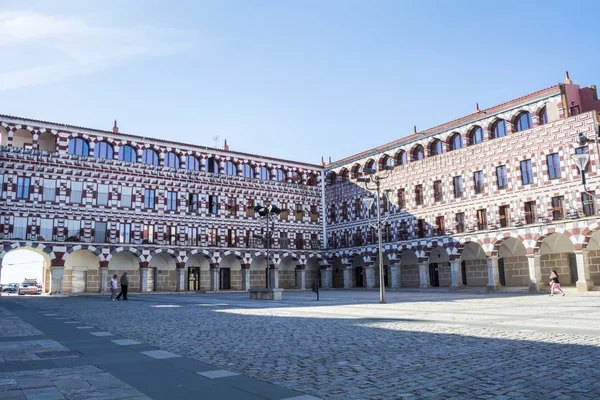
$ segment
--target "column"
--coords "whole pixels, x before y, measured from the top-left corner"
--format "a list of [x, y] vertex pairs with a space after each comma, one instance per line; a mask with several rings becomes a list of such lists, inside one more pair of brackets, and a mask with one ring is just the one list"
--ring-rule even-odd
[[398, 263], [391, 266], [391, 286], [394, 290], [401, 287], [401, 268], [399, 263]]
[[215, 293], [218, 292], [219, 288], [219, 269], [218, 265], [214, 264], [211, 264], [210, 273], [210, 290]]
[[498, 256], [494, 256], [490, 257], [486, 257], [487, 268], [488, 274], [488, 279], [487, 290], [492, 291], [497, 290], [501, 287], [499, 278], [498, 261]]
[[108, 274], [108, 261], [101, 261], [100, 264], [100, 270], [101, 274], [100, 283], [100, 293], [103, 294], [107, 292], [108, 288], [108, 283], [109, 279]]
[[63, 290], [63, 280], [64, 266], [50, 266], [51, 272], [50, 293], [51, 295], [58, 294], [62, 294]]
[[423, 288], [430, 288], [431, 286], [430, 281], [429, 270], [429, 266], [428, 262], [423, 262], [418, 264], [419, 268], [420, 282], [420, 287]]
[[269, 270], [269, 274], [271, 287], [272, 288], [274, 289], [279, 288], [278, 275], [278, 269], [273, 266], [273, 264]]
[[306, 279], [305, 270], [304, 266], [298, 266], [296, 270], [296, 289], [300, 289], [302, 290], [306, 289]]
[[330, 267], [321, 267], [321, 287], [324, 288], [331, 288], [332, 286], [332, 268]]
[[453, 290], [457, 290], [463, 288], [462, 274], [461, 263], [457, 260], [454, 259], [449, 261], [451, 272], [451, 281], [452, 279], [451, 288]]
[[148, 268], [146, 267], [140, 267], [140, 292], [143, 293], [148, 292]]
[[590, 270], [588, 260], [588, 252], [579, 250], [574, 252], [576, 258], [577, 270], [578, 279], [576, 283], [577, 291], [582, 292], [591, 290], [594, 284], [590, 277]]
[[343, 269], [344, 284], [344, 288], [346, 289], [351, 288], [353, 287], [352, 282], [352, 271], [353, 271], [351, 267], [347, 267]]
[[242, 265], [242, 271], [241, 269], [242, 277], [242, 290], [247, 291], [251, 288], [250, 271], [250, 264], [244, 264], [246, 265]]
[[527, 254], [530, 280], [529, 285], [529, 290], [533, 292], [537, 292], [543, 287], [543, 283], [541, 274], [541, 270], [540, 255], [538, 254]]
[[377, 268], [373, 265], [367, 265], [369, 266], [365, 266], [366, 278], [366, 286], [369, 290], [370, 289], [374, 288], [376, 284], [376, 279], [375, 268]]
[[176, 290], [177, 292], [181, 292], [185, 291], [185, 271], [186, 271], [185, 267], [179, 267], [179, 265], [176, 269]]

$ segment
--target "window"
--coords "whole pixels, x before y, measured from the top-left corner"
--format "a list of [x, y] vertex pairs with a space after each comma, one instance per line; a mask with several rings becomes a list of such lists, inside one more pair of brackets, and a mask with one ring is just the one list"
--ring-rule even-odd
[[537, 222], [537, 218], [536, 203], [535, 201], [529, 201], [531, 202], [526, 202], [524, 207], [525, 213], [525, 220], [526, 224], [531, 224]]
[[481, 209], [477, 210], [477, 226], [478, 230], [483, 230], [487, 229], [487, 214], [485, 209]]
[[78, 204], [82, 203], [83, 191], [83, 182], [71, 182], [70, 195], [70, 203], [74, 204]]
[[445, 234], [444, 217], [442, 216], [437, 216], [436, 219], [436, 234], [437, 236], [441, 236]]
[[348, 220], [349, 218], [348, 210], [348, 206], [347, 202], [343, 202], [341, 208], [341, 216], [344, 220]]
[[564, 196], [558, 196], [552, 198], [552, 216], [553, 220], [560, 220], [564, 219]]
[[27, 231], [28, 221], [27, 217], [14, 217], [12, 237], [10, 238], [17, 239], [26, 239]]
[[355, 198], [354, 201], [354, 217], [357, 218], [361, 218], [362, 214], [361, 212], [362, 208], [362, 202], [360, 198]]
[[171, 227], [168, 227], [168, 243], [171, 245], [176, 245], [177, 243], [177, 227], [173, 226], [169, 226]]
[[196, 227], [188, 227], [188, 245], [191, 246], [198, 246], [201, 242], [200, 238], [199, 229]]
[[208, 235], [207, 240], [208, 246], [216, 246], [217, 244], [217, 232], [216, 228], [208, 228]]
[[3, 192], [3, 188], [4, 176], [3, 174], [0, 174], [0, 196], [2, 196]]
[[155, 232], [154, 225], [146, 224], [143, 225], [142, 238], [143, 242], [150, 243], [154, 242], [155, 234]]
[[540, 110], [539, 115], [539, 121], [541, 125], [547, 124], [548, 122], [548, 116], [547, 109], [548, 108], [544, 107]]
[[247, 164], [244, 164], [242, 168], [242, 173], [243, 177], [248, 178], [254, 178], [254, 169], [251, 165]]
[[436, 180], [433, 185], [434, 193], [434, 201], [439, 202], [437, 201], [442, 201], [443, 197], [442, 192], [442, 181], [440, 180]]
[[345, 168], [340, 171], [341, 183], [343, 183], [348, 182], [350, 177], [349, 178], [349, 173], [348, 169]]
[[260, 168], [260, 179], [265, 180], [270, 180], [270, 173], [269, 169], [263, 166], [263, 167]]
[[483, 142], [483, 131], [481, 127], [477, 126], [473, 128], [472, 128], [469, 134], [469, 145], [473, 145], [478, 144]]
[[496, 167], [496, 173], [498, 189], [502, 189], [507, 187], [508, 186], [507, 177], [507, 170], [505, 165], [500, 166]]
[[128, 208], [132, 207], [132, 187], [121, 187], [121, 207], [125, 207]]
[[516, 126], [516, 130], [517, 132], [525, 130], [533, 128], [532, 127], [532, 118], [530, 113], [528, 112], [522, 112], [518, 117], [515, 124]]
[[309, 174], [307, 177], [306, 181], [306, 185], [309, 186], [314, 186], [317, 184], [317, 180], [314, 174]]
[[177, 211], [177, 192], [170, 191], [168, 192], [167, 193], [167, 207], [166, 207], [168, 211]]
[[109, 185], [103, 184], [98, 184], [97, 187], [97, 205], [108, 205], [109, 189]]
[[54, 202], [56, 199], [56, 180], [44, 179], [43, 184], [43, 192], [42, 199], [43, 201], [47, 201]]
[[417, 224], [417, 234], [419, 238], [424, 238], [426, 234], [425, 229], [425, 220], [423, 219], [418, 219]]
[[107, 241], [107, 223], [105, 222], [96, 222], [95, 224], [94, 237], [94, 242], [97, 243], [106, 243]]
[[415, 188], [415, 204], [418, 206], [423, 204], [423, 189], [422, 185], [416, 185]]
[[453, 186], [454, 196], [455, 198], [459, 198], [463, 196], [463, 185], [462, 176], [455, 176], [453, 179]]
[[81, 156], [89, 156], [89, 147], [88, 143], [84, 140], [80, 138], [71, 138], [68, 143], [68, 154], [76, 155]]
[[399, 209], [404, 209], [405, 207], [405, 189], [399, 189], [397, 193], [397, 197], [398, 205]]
[[145, 189], [144, 198], [144, 208], [149, 209], [154, 209], [155, 207], [155, 190], [153, 189]]
[[94, 148], [94, 157], [98, 158], [107, 159], [113, 159], [113, 150], [112, 146], [105, 142], [97, 142]]
[[30, 178], [28, 177], [18, 177], [17, 182], [17, 196], [15, 196], [19, 199], [29, 199], [30, 189]]
[[451, 151], [456, 150], [462, 148], [462, 138], [461, 134], [457, 133], [455, 133], [450, 139], [449, 147]]
[[331, 222], [336, 222], [336, 209], [335, 204], [330, 204], [329, 209], [329, 215]]
[[327, 176], [327, 183], [331, 186], [335, 185], [337, 182], [337, 175], [336, 173], [332, 171]]
[[405, 151], [401, 151], [397, 153], [396, 158], [395, 156], [396, 165], [404, 165], [408, 163], [407, 155]]
[[596, 207], [593, 194], [591, 195], [587, 193], [582, 193], [581, 198], [582, 199], [583, 211], [584, 216], [589, 217], [587, 216], [592, 216], [596, 214]]
[[188, 211], [191, 212], [197, 212], [199, 208], [199, 203], [200, 201], [199, 194], [193, 193], [189, 193], [188, 198]]
[[164, 166], [166, 167], [178, 169], [180, 165], [179, 157], [174, 153], [172, 152], [167, 152], [164, 157]]
[[441, 141], [436, 139], [437, 140], [434, 140], [430, 147], [430, 153], [432, 156], [435, 155], [439, 155], [443, 153], [443, 145]]
[[392, 165], [392, 161], [390, 157], [388, 155], [384, 155], [380, 161], [380, 169], [382, 170], [391, 169]]
[[276, 172], [276, 180], [280, 182], [286, 181], [285, 180], [285, 174], [283, 170], [279, 169], [277, 169]]
[[237, 199], [234, 197], [230, 197], [228, 200], [227, 207], [227, 211], [228, 215], [236, 215], [237, 213], [238, 206], [237, 205]]
[[509, 227], [510, 225], [510, 209], [509, 205], [503, 205], [499, 207], [499, 217], [500, 227]]
[[158, 166], [159, 164], [159, 159], [158, 155], [154, 150], [150, 149], [145, 149], [142, 154], [142, 163], [145, 164], [149, 165]]
[[311, 222], [318, 222], [319, 215], [318, 211], [318, 207], [315, 205], [311, 205], [310, 208], [310, 216]]
[[197, 158], [193, 156], [189, 155], [186, 158], [186, 169], [192, 171], [199, 171], [200, 169], [200, 164]]
[[119, 237], [119, 243], [130, 243], [131, 241], [131, 224], [129, 223], [122, 223], [120, 224]]
[[362, 166], [359, 164], [355, 164], [352, 168], [352, 177], [355, 178], [362, 176], [363, 172]]
[[476, 171], [474, 174], [474, 186], [475, 192], [476, 194], [480, 194], [484, 192], [484, 178], [483, 171]]
[[67, 230], [66, 235], [67, 239], [72, 238], [79, 240], [80, 240], [81, 220], [66, 220], [66, 226]]
[[236, 230], [234, 229], [228, 229], [227, 234], [227, 243], [228, 247], [237, 247], [236, 232]]
[[283, 220], [287, 220], [289, 215], [289, 210], [287, 207], [287, 203], [285, 202], [281, 202], [280, 205], [281, 212], [280, 215], [280, 219]]
[[492, 138], [495, 139], [500, 138], [506, 136], [506, 122], [503, 120], [498, 120], [493, 124], [492, 129]]
[[231, 176], [237, 176], [237, 169], [236, 165], [232, 162], [231, 161], [227, 161], [225, 164], [225, 174]]
[[580, 109], [579, 105], [575, 105], [575, 106], [570, 107], [570, 115], [572, 116], [579, 115], [580, 113]]
[[218, 197], [215, 195], [210, 195], [209, 198], [209, 203], [208, 212], [215, 215], [218, 214]]
[[461, 233], [464, 232], [465, 226], [465, 216], [463, 212], [459, 213], [456, 213], [455, 217], [456, 225], [456, 231], [457, 233]]
[[119, 149], [119, 160], [127, 162], [137, 162], [137, 154], [134, 148], [128, 145], [125, 145]]
[[522, 182], [524, 185], [527, 184], [532, 184], [533, 182], [533, 178], [532, 165], [531, 160], [525, 160], [520, 162], [521, 176]]
[[206, 172], [218, 174], [219, 172], [219, 165], [217, 161], [216, 161], [214, 157], [211, 157], [207, 159], [206, 166]]
[[[588, 146], [585, 146], [577, 148], [575, 150], [576, 155], [577, 154], [585, 154], [589, 153], [589, 148]], [[590, 172], [590, 163], [589, 161], [586, 165], [585, 170], [586, 174]], [[577, 167], [577, 174], [579, 174], [579, 171]]]
[[416, 161], [421, 160], [424, 158], [424, 150], [422, 146], [420, 145], [418, 145], [413, 149], [412, 154], [412, 161]]
[[54, 220], [52, 219], [41, 219], [40, 222], [40, 232], [38, 238], [38, 240], [52, 241], [54, 240]]
[[558, 153], [554, 153], [552, 154], [551, 154], [546, 157], [548, 169], [549, 178], [552, 179], [556, 179], [561, 177], [560, 162], [560, 158]]
[[254, 217], [255, 215], [254, 205], [254, 201], [253, 199], [249, 199], [246, 203], [246, 217]]
[[302, 221], [303, 219], [304, 212], [303, 210], [303, 206], [300, 204], [296, 204], [296, 221]]

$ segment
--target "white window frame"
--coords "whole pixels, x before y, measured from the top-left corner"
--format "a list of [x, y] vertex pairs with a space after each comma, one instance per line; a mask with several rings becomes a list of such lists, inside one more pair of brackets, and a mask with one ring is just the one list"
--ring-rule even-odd
[[125, 187], [121, 187], [121, 207], [131, 208], [132, 206], [132, 195], [133, 191], [131, 190], [134, 188], [127, 186], [123, 186]]
[[83, 182], [71, 182], [70, 201], [70, 203], [75, 204], [81, 204], [83, 199]]
[[53, 241], [54, 239], [54, 219], [43, 218], [41, 219], [40, 220], [40, 231], [39, 236], [43, 237], [45, 241]]
[[24, 240], [28, 239], [26, 238], [27, 234], [28, 218], [26, 217], [13, 217], [13, 229], [12, 238], [20, 238]]
[[105, 184], [98, 184], [97, 187], [97, 205], [108, 205], [109, 192], [110, 190], [109, 185]]

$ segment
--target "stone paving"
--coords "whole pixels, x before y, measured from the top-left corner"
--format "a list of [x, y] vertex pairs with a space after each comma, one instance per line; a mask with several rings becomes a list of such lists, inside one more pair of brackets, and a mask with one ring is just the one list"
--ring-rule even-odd
[[0, 338], [4, 337], [23, 336], [32, 336], [41, 335], [42, 333], [29, 324], [23, 321], [15, 316], [4, 308], [0, 306]]
[[591, 292], [581, 295], [569, 291], [567, 296], [493, 294], [487, 295], [465, 293], [406, 291], [388, 292], [388, 304], [377, 304], [378, 293], [373, 291], [323, 291], [319, 303], [311, 293], [286, 292], [283, 302], [249, 301], [246, 294], [172, 295], [131, 296], [131, 302], [111, 302], [101, 297], [29, 298], [23, 300], [104, 330], [153, 345], [164, 350], [210, 363], [221, 369], [254, 377], [327, 399], [486, 399], [595, 399], [600, 398], [600, 292]]

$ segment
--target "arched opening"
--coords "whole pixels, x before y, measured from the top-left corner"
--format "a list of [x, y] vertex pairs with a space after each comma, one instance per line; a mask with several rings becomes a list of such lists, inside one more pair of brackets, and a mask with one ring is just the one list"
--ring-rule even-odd
[[437, 139], [436, 139], [430, 144], [429, 148], [430, 154], [431, 156], [440, 155], [443, 153], [443, 144], [441, 140]]
[[296, 288], [296, 268], [299, 263], [295, 257], [291, 256], [288, 256], [280, 260], [278, 268], [279, 282], [279, 287], [285, 289], [289, 289]]
[[317, 185], [317, 181], [316, 177], [312, 174], [310, 174], [307, 176], [306, 185], [309, 186], [315, 186]]
[[474, 242], [469, 242], [464, 247], [462, 251], [460, 260], [462, 273], [462, 284], [466, 286], [486, 286], [488, 282], [487, 261], [485, 252], [479, 244]]
[[99, 257], [90, 250], [76, 250], [67, 256], [64, 264], [63, 281], [63, 291], [66, 293], [99, 293], [101, 288], [100, 285], [101, 282], [100, 261]]
[[286, 180], [286, 176], [285, 172], [281, 169], [277, 169], [276, 172], [276, 180], [280, 182], [284, 182]]
[[359, 164], [354, 164], [351, 171], [352, 171], [352, 178], [356, 179], [357, 178], [362, 176], [362, 172], [363, 170], [361, 165]]
[[493, 123], [492, 127], [491, 132], [492, 139], [497, 139], [506, 136], [507, 132], [506, 127], [506, 123], [504, 120], [500, 119]]
[[404, 165], [408, 163], [408, 160], [406, 152], [404, 150], [400, 150], [397, 154], [396, 152], [395, 160], [396, 166], [400, 165]]
[[147, 290], [148, 292], [157, 291], [167, 291], [172, 292], [176, 291], [177, 274], [176, 267], [176, 258], [172, 255], [168, 253], [158, 253], [153, 255], [148, 264]]
[[199, 171], [200, 169], [200, 162], [195, 156], [189, 155], [186, 157], [186, 170], [195, 171]]
[[120, 161], [131, 162], [137, 162], [137, 154], [135, 150], [132, 146], [126, 145], [125, 145], [120, 148], [119, 153], [119, 159]]
[[211, 157], [207, 159], [206, 164], [206, 169], [205, 167], [206, 172], [211, 173], [218, 174], [220, 166], [218, 161], [213, 157]]
[[7, 146], [8, 144], [8, 134], [6, 129], [2, 126], [0, 126], [0, 145], [3, 146]]
[[116, 274], [119, 278], [127, 270], [129, 280], [128, 289], [130, 293], [135, 291], [139, 292], [140, 288], [140, 277], [139, 266], [140, 260], [137, 255], [129, 251], [123, 251], [116, 253], [110, 258], [108, 268], [108, 276], [111, 277]]
[[365, 163], [364, 168], [370, 169], [374, 169], [375, 167], [375, 161], [371, 159]]
[[270, 180], [270, 175], [271, 177], [270, 170], [266, 167], [264, 166], [260, 168], [260, 179], [263, 180]]
[[549, 122], [548, 117], [547, 107], [545, 106], [539, 111], [538, 116], [538, 117], [540, 125], [543, 125], [548, 123]]
[[188, 257], [185, 266], [187, 271], [186, 290], [193, 291], [207, 291], [211, 289], [210, 284], [210, 266], [211, 262], [210, 259], [203, 254], [193, 254]]
[[164, 166], [167, 167], [177, 169], [180, 167], [180, 162], [179, 157], [176, 153], [172, 152], [166, 152], [164, 158]]
[[317, 282], [318, 286], [321, 287], [321, 272], [319, 259], [315, 257], [314, 258], [310, 258], [306, 261], [305, 270], [305, 288], [309, 289], [312, 288], [314, 283]]
[[530, 281], [528, 262], [526, 249], [522, 242], [514, 238], [505, 238], [500, 244], [495, 245], [498, 249], [498, 263], [499, 281], [502, 286], [528, 286]]
[[237, 167], [233, 162], [229, 161], [228, 160], [225, 164], [225, 175], [232, 176], [237, 176]]
[[328, 185], [332, 186], [336, 184], [337, 182], [337, 174], [333, 171], [331, 171], [327, 176], [327, 181]]
[[391, 169], [392, 167], [392, 161], [391, 157], [387, 155], [383, 155], [381, 159], [380, 158], [379, 168], [377, 169], [382, 170]]
[[469, 131], [468, 138], [468, 142], [469, 146], [478, 144], [483, 142], [483, 130], [480, 126], [475, 126]]
[[256, 256], [252, 261], [250, 267], [250, 288], [265, 288], [267, 280], [266, 279], [267, 271], [266, 269], [267, 265], [266, 256]]
[[405, 287], [409, 287], [418, 288], [420, 285], [420, 275], [418, 262], [418, 258], [416, 254], [413, 250], [405, 250], [402, 254], [400, 261], [400, 270], [402, 286]]
[[349, 180], [349, 173], [348, 169], [344, 168], [340, 171], [341, 183], [348, 182]]
[[422, 145], [417, 145], [411, 150], [412, 161], [418, 161], [423, 159], [424, 157], [424, 150]]
[[68, 154], [87, 157], [89, 154], [89, 146], [88, 142], [81, 138], [71, 138], [68, 143]]
[[533, 125], [532, 122], [532, 117], [530, 113], [528, 112], [522, 112], [516, 118], [514, 123], [516, 132], [522, 131], [524, 130], [531, 129]]
[[56, 152], [56, 137], [50, 132], [43, 132], [39, 135], [38, 140], [38, 150], [42, 151], [55, 152]]
[[561, 285], [574, 285], [578, 279], [576, 260], [574, 253], [575, 248], [570, 239], [561, 233], [552, 233], [545, 238], [539, 245], [540, 263], [542, 278], [542, 282], [547, 282], [552, 270], [556, 270]]
[[452, 275], [449, 261], [449, 257], [444, 247], [440, 246], [436, 246], [431, 251], [428, 262], [429, 274], [429, 284], [433, 287], [449, 287], [452, 283]]
[[[18, 129], [13, 135], [12, 147], [24, 148], [28, 148], [31, 149], [33, 140], [31, 132], [25, 129]], [[70, 146], [70, 141], [69, 144]]]
[[222, 258], [219, 265], [220, 270], [219, 273], [219, 290], [228, 290], [230, 289], [237, 290], [242, 290], [242, 267], [240, 259], [234, 255], [230, 254]]
[[142, 154], [142, 163], [148, 165], [158, 166], [159, 164], [159, 157], [157, 153], [154, 150], [150, 149], [145, 149]]
[[600, 285], [600, 230], [596, 230], [591, 236], [587, 246], [585, 250], [587, 250], [587, 259], [588, 265], [590, 272], [590, 278], [594, 283], [596, 285]]
[[361, 287], [366, 287], [367, 282], [364, 261], [363, 257], [359, 255], [355, 255], [352, 260], [352, 265], [351, 263], [352, 271], [352, 287], [363, 288]]
[[342, 262], [341, 258], [335, 258], [332, 263], [332, 288], [344, 288], [344, 272], [345, 266]]
[[[389, 258], [384, 252], [382, 257], [383, 261], [384, 285], [386, 287], [391, 287], [391, 264]], [[378, 255], [375, 259], [374, 268], [375, 266], [375, 287], [379, 287], [380, 283], [379, 262], [379, 258]]]
[[114, 154], [113, 151], [113, 147], [109, 144], [106, 142], [97, 142], [94, 148], [94, 157], [98, 158], [107, 159], [113, 159]]
[[17, 294], [19, 285], [26, 279], [36, 279], [38, 286], [38, 293], [48, 293], [50, 288], [50, 273], [51, 259], [49, 255], [36, 248], [28, 247], [20, 247], [8, 251], [0, 261], [0, 282], [4, 285], [9, 285], [3, 288], [3, 294]]
[[462, 136], [460, 133], [455, 133], [450, 137], [449, 146], [449, 150], [452, 151], [460, 149], [463, 147]]
[[242, 174], [244, 178], [254, 178], [254, 168], [249, 164], [244, 164], [242, 168]]

